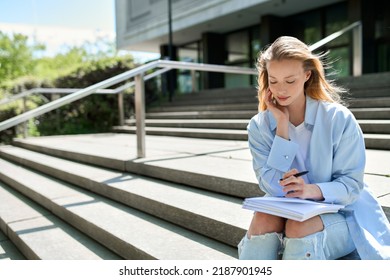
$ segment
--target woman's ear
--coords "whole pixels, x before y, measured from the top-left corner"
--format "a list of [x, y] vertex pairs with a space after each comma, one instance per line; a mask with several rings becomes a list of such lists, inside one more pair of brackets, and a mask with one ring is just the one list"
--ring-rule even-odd
[[311, 76], [311, 71], [306, 71], [305, 74], [305, 82], [308, 81]]

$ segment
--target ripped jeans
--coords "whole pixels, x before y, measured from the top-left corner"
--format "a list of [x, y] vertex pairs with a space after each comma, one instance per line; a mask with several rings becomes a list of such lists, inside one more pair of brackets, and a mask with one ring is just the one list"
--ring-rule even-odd
[[332, 260], [337, 259], [349, 254], [355, 250], [355, 246], [350, 236], [344, 215], [337, 213], [325, 214], [320, 215], [324, 228], [321, 232], [317, 232], [301, 238], [292, 238], [284, 237], [282, 233], [267, 233], [263, 235], [254, 235], [249, 239], [246, 234], [238, 245], [238, 249], [239, 259], [254, 260], [273, 260], [277, 259], [294, 260], [303, 260], [307, 259], [318, 260]]

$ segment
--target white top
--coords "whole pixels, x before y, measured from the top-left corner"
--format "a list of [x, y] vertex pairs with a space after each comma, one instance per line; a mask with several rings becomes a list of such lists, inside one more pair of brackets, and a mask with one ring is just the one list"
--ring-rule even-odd
[[[292, 163], [291, 169], [296, 168], [300, 172], [307, 170], [306, 165], [307, 155], [309, 148], [312, 132], [305, 127], [305, 123], [303, 121], [300, 125], [296, 126], [289, 122], [289, 136], [290, 140], [299, 145], [299, 148], [295, 157]], [[308, 177], [306, 175], [301, 176], [308, 185], [310, 183]]]

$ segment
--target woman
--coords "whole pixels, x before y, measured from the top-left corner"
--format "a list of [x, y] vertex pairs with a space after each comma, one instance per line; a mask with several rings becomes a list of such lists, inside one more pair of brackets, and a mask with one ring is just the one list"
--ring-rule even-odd
[[[264, 213], [256, 212], [246, 234], [238, 246], [240, 259], [337, 259], [356, 251], [362, 259], [390, 259], [390, 227], [387, 219], [380, 206], [363, 181], [365, 162], [365, 146], [362, 132], [356, 120], [350, 111], [339, 103], [339, 97], [343, 90], [325, 79], [324, 68], [320, 57], [311, 53], [307, 46], [296, 38], [284, 36], [279, 38], [267, 49], [259, 55], [257, 67], [259, 72], [259, 113], [252, 118], [248, 126], [249, 145], [253, 159], [253, 167], [261, 189], [269, 196], [282, 196], [315, 200], [346, 205], [344, 212], [319, 215], [302, 222], [290, 220]], [[307, 175], [299, 177], [292, 176], [303, 170], [310, 171]]]

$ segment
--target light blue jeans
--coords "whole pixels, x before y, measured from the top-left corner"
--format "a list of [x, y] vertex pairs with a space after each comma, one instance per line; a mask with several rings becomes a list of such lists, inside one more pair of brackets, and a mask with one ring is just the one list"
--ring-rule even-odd
[[351, 238], [344, 215], [337, 213], [320, 215], [324, 226], [324, 230], [301, 238], [292, 238], [284, 237], [282, 233], [269, 233], [262, 235], [253, 236], [249, 239], [246, 234], [238, 245], [238, 249], [239, 259], [254, 260], [273, 260], [277, 259], [294, 260], [332, 260], [344, 257], [355, 250], [355, 246]]

